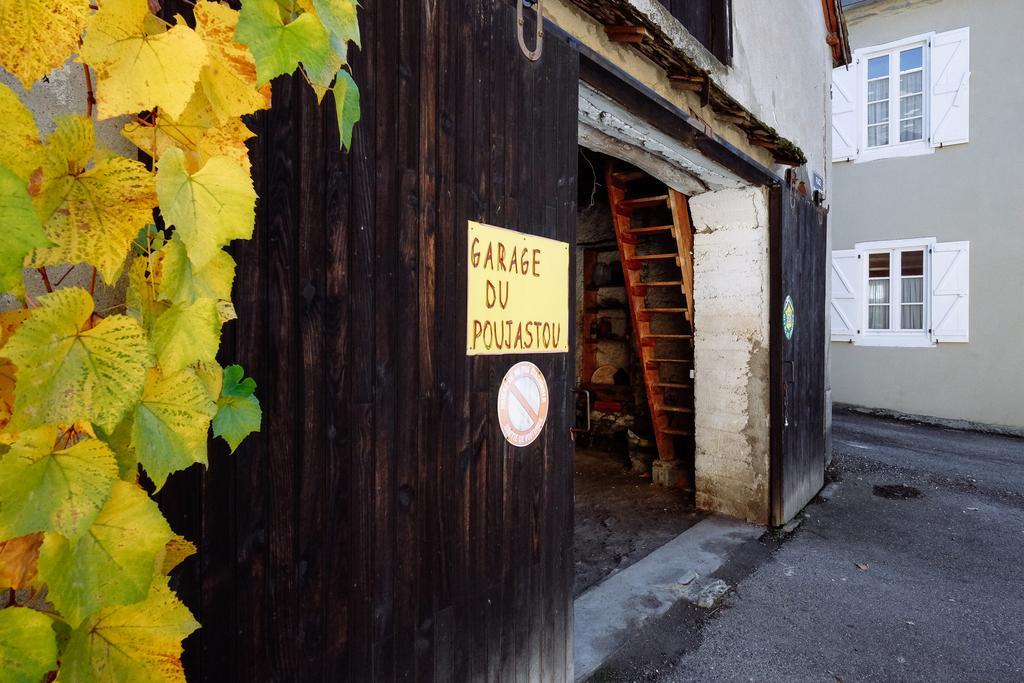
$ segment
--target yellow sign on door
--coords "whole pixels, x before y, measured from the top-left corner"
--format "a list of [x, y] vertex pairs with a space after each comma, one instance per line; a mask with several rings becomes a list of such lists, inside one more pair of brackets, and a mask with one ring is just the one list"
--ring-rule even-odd
[[470, 221], [468, 225], [467, 355], [493, 355], [527, 353], [556, 353], [568, 351], [569, 318], [568, 308], [569, 247], [567, 243]]

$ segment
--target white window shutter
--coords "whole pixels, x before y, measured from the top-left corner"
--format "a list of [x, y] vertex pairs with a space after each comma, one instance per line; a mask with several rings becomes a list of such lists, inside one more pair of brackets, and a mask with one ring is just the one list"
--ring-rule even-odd
[[932, 289], [931, 296], [931, 338], [937, 342], [968, 342], [969, 322], [969, 241], [960, 242], [938, 243], [933, 248], [931, 256]]
[[856, 250], [840, 250], [832, 252], [831, 277], [831, 341], [853, 341], [859, 334], [862, 273], [860, 261]]
[[858, 153], [858, 122], [856, 102], [858, 89], [858, 71], [856, 63], [848, 67], [840, 67], [833, 70], [832, 85], [832, 161], [843, 161], [855, 159]]
[[956, 30], [935, 34], [931, 44], [930, 77], [931, 108], [930, 143], [933, 148], [969, 142], [969, 100], [970, 58], [969, 27]]

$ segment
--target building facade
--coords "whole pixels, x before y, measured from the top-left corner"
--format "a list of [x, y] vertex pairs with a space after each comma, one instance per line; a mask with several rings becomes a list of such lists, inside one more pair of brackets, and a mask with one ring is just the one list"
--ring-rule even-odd
[[1024, 361], [1014, 341], [1024, 330], [1024, 320], [1012, 301], [1013, 293], [1024, 291], [1024, 241], [1018, 233], [1024, 217], [1014, 180], [1020, 142], [1010, 133], [1018, 116], [1020, 94], [1001, 75], [1013, 45], [1012, 25], [1024, 18], [1024, 5], [1006, 0], [876, 0], [845, 3], [854, 61], [833, 73], [833, 133], [832, 376], [834, 402], [956, 423], [976, 423], [1014, 431], [1024, 430], [1024, 410], [1015, 381], [1024, 374]]
[[[469, 230], [483, 223], [575, 247], [580, 147], [626, 162], [684, 196], [693, 252], [656, 255], [693, 261], [693, 465], [698, 506], [766, 525], [790, 519], [821, 488], [826, 447], [827, 211], [830, 189], [829, 86], [832, 67], [847, 60], [840, 10], [834, 0], [793, 0], [783, 12], [758, 0], [684, 2], [556, 0], [525, 4], [490, 0], [368, 2], [359, 12], [363, 47], [350, 58], [364, 103], [350, 153], [340, 153], [333, 111], [321, 109], [300, 78], [275, 80], [272, 109], [254, 118], [253, 174], [259, 199], [255, 238], [239, 246], [235, 330], [222, 349], [257, 380], [265, 417], [261, 438], [248, 440], [234, 455], [213, 452], [207, 472], [190, 471], [169, 480], [160, 497], [176, 530], [201, 541], [198, 558], [181, 569], [181, 593], [204, 626], [186, 645], [185, 666], [205, 680], [572, 680], [574, 355], [567, 352], [476, 355], [467, 351]], [[534, 364], [544, 383], [548, 421], [521, 447], [508, 439], [497, 405], [504, 375], [523, 360]], [[567, 348], [575, 348], [575, 316], [568, 317]], [[165, 8], [189, 16], [187, 1]]]

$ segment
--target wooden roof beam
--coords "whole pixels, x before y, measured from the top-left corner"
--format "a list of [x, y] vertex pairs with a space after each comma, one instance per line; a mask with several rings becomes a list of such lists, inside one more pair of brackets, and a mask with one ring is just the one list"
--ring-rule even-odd
[[612, 26], [605, 26], [605, 31], [610, 41], [617, 43], [630, 44], [642, 43], [648, 36], [648, 32], [647, 27], [631, 25], [616, 25]]

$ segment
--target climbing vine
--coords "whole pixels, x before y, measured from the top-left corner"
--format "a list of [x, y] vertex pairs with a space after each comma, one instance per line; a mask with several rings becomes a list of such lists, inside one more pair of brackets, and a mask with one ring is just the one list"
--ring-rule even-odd
[[[182, 681], [181, 641], [200, 626], [169, 588], [168, 572], [196, 550], [190, 541], [174, 533], [149, 494], [160, 489], [172, 473], [206, 461], [210, 429], [234, 451], [246, 436], [260, 429], [261, 411], [253, 382], [237, 364], [223, 369], [216, 361], [223, 326], [235, 317], [231, 298], [236, 262], [224, 247], [253, 235], [256, 199], [246, 143], [253, 135], [243, 118], [270, 106], [272, 79], [298, 70], [321, 100], [333, 94], [342, 146], [347, 148], [360, 115], [358, 89], [347, 66], [347, 47], [360, 44], [356, 0], [242, 0], [240, 12], [214, 0], [197, 0], [191, 18], [164, 17], [158, 0], [4, 0], [0, 29], [0, 64], [27, 92], [0, 85], [0, 290], [21, 304], [0, 313], [0, 678], [4, 681]], [[82, 69], [88, 91], [79, 111], [56, 116], [41, 136], [24, 95], [56, 69]], [[122, 135], [144, 153], [121, 157], [96, 142], [95, 122], [110, 119], [123, 123]], [[121, 304], [98, 308], [95, 295], [98, 279], [110, 287], [127, 287]]]

